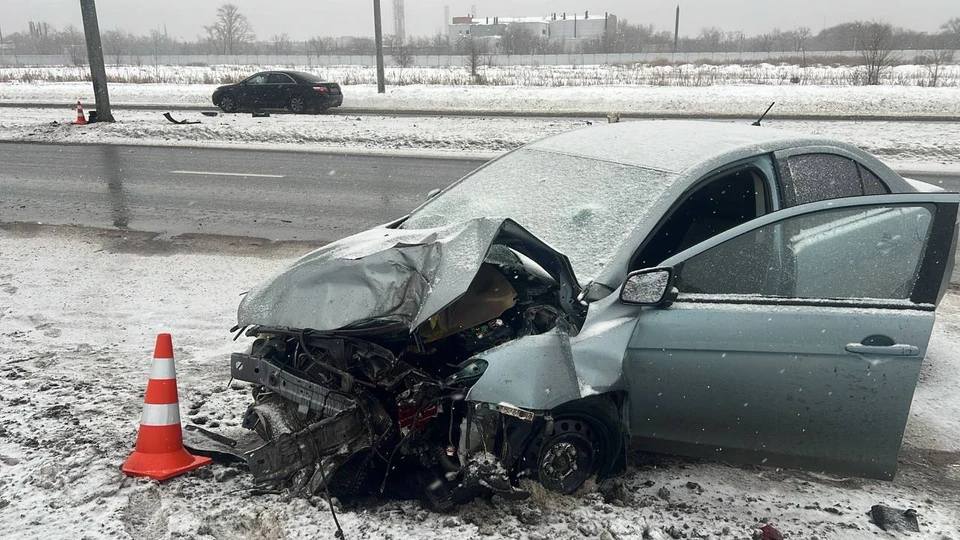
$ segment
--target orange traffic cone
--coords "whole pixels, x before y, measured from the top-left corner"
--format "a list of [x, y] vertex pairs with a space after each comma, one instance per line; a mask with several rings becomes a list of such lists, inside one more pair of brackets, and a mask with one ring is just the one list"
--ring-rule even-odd
[[84, 113], [82, 109], [81, 103], [78, 99], [77, 104], [77, 118], [73, 125], [87, 125], [87, 121], [85, 117]]
[[135, 450], [122, 465], [121, 470], [130, 476], [144, 476], [157, 480], [165, 480], [208, 464], [213, 460], [207, 457], [190, 455], [183, 446], [176, 379], [171, 334], [158, 334], [154, 358], [147, 386]]

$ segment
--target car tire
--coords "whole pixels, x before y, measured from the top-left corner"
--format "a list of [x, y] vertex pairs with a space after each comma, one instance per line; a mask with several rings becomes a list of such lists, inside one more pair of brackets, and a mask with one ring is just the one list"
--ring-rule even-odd
[[563, 494], [569, 494], [577, 490], [593, 475], [601, 476], [608, 472], [622, 450], [623, 440], [615, 420], [603, 411], [603, 407], [598, 407], [598, 400], [588, 399], [566, 404], [553, 411], [553, 421], [544, 423], [540, 434], [532, 439], [521, 456], [519, 471], [536, 479], [547, 489]]
[[234, 113], [238, 111], [239, 107], [236, 98], [230, 94], [226, 94], [220, 97], [219, 105], [220, 109], [227, 113]]
[[305, 99], [301, 96], [295, 95], [290, 98], [287, 105], [288, 110], [292, 113], [297, 114], [302, 114], [308, 112], [308, 107]]

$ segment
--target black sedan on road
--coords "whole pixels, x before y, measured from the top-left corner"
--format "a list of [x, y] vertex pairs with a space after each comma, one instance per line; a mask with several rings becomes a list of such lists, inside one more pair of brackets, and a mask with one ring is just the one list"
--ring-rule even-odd
[[217, 88], [212, 97], [213, 103], [225, 112], [230, 113], [246, 110], [279, 109], [288, 109], [291, 113], [321, 112], [328, 108], [340, 106], [344, 100], [339, 84], [325, 81], [313, 74], [297, 71], [267, 71], [257, 73], [238, 83]]

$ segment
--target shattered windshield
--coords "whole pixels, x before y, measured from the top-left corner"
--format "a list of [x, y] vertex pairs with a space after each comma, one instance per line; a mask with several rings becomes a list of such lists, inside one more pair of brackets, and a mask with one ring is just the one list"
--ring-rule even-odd
[[586, 284], [597, 276], [629, 235], [647, 216], [651, 205], [671, 183], [674, 176], [668, 173], [618, 163], [530, 148], [526, 148], [493, 162], [435, 198], [413, 213], [401, 227], [409, 229], [437, 227], [481, 217], [504, 217], [512, 219], [555, 249], [569, 258], [581, 284]]

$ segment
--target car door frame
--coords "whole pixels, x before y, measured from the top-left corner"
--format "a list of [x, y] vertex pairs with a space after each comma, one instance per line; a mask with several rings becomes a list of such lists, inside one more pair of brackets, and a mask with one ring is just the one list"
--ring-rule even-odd
[[257, 72], [241, 81], [242, 91], [239, 101], [240, 108], [249, 109], [257, 109], [262, 108], [261, 100], [261, 96], [265, 90], [266, 83], [253, 85], [248, 82], [258, 76], [262, 75], [268, 77], [270, 72]]
[[286, 107], [292, 94], [296, 91], [298, 82], [288, 74], [281, 72], [274, 72], [270, 74], [275, 74], [279, 77], [286, 78], [289, 82], [272, 83], [270, 90], [270, 103], [269, 108], [274, 108], [281, 109]]
[[780, 189], [779, 171], [776, 165], [775, 153], [764, 153], [735, 161], [716, 168], [703, 175], [680, 194], [647, 235], [634, 250], [629, 259], [628, 264], [632, 268], [642, 252], [659, 233], [663, 227], [690, 197], [702, 188], [721, 177], [741, 169], [756, 169], [762, 174], [766, 188], [766, 198], [765, 202], [768, 207], [765, 216], [775, 212], [783, 207], [782, 196]]
[[[676, 309], [687, 309], [698, 305], [722, 304], [761, 312], [766, 304], [773, 311], [789, 306], [809, 307], [840, 310], [861, 310], [882, 309], [903, 310], [912, 309], [929, 313], [929, 324], [932, 329], [933, 311], [947, 289], [955, 256], [957, 232], [957, 213], [960, 195], [943, 193], [917, 193], [854, 197], [814, 202], [771, 213], [724, 232], [666, 260], [660, 266], [672, 268], [723, 243], [755, 230], [793, 217], [846, 208], [930, 204], [937, 205], [936, 216], [930, 226], [929, 238], [920, 268], [920, 274], [908, 302], [898, 302], [762, 297], [746, 297], [735, 295], [717, 295], [689, 300], [693, 304], [681, 305]], [[636, 339], [632, 338], [624, 357], [623, 375], [630, 395], [627, 417], [631, 433], [643, 447], [650, 450], [724, 459], [731, 462], [762, 463], [890, 479], [896, 471], [896, 452], [891, 456], [893, 447], [898, 452], [903, 432], [890, 435], [880, 464], [876, 456], [848, 457], [832, 460], [819, 456], [777, 454], [760, 449], [719, 448], [708, 441], [676, 440], [644, 434], [636, 438], [641, 433], [644, 412], [650, 410], [651, 398], [650, 377], [657, 375], [656, 370], [674, 368], [663, 365], [646, 374], [647, 379], [639, 383], [638, 358], [631, 350], [645, 350], [634, 347]], [[657, 332], [656, 319], [641, 312], [634, 336], [642, 332]], [[646, 409], [634, 410], [641, 400], [645, 400]], [[679, 304], [685, 301], [682, 294], [674, 298]], [[662, 358], [673, 354], [664, 347]], [[661, 351], [655, 342], [648, 350]], [[916, 384], [914, 379], [910, 388], [910, 399]], [[902, 423], [906, 422], [907, 410], [902, 412]], [[654, 362], [648, 357], [639, 362]], [[704, 361], [721, 361], [716, 357]], [[644, 309], [671, 309], [661, 307]], [[680, 336], [685, 344], [688, 338]]]

